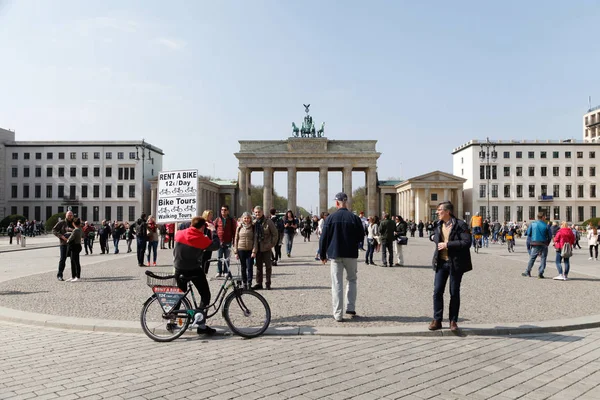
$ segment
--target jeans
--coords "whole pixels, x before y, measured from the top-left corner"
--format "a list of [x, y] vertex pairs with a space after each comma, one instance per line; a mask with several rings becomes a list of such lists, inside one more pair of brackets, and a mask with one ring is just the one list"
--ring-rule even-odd
[[173, 246], [174, 248], [174, 238], [175, 234], [173, 233], [169, 233], [169, 238], [168, 245], [170, 250]]
[[140, 237], [136, 238], [137, 248], [137, 253], [138, 265], [142, 266], [144, 263], [144, 254], [146, 250], [146, 246], [147, 242], [146, 238], [138, 238]]
[[66, 261], [67, 255], [67, 246], [66, 244], [62, 245], [62, 243], [59, 247], [60, 253], [60, 257], [59, 261], [57, 277], [62, 278], [63, 276], [63, 272], [65, 268]]
[[367, 240], [367, 250], [365, 256], [365, 262], [373, 264], [373, 254], [375, 249], [374, 240], [369, 238]]
[[403, 245], [399, 245], [395, 240], [394, 243], [394, 251], [396, 255], [397, 263], [401, 265], [405, 264], [404, 263], [403, 252]]
[[453, 271], [450, 262], [444, 262], [437, 270], [435, 273], [433, 298], [434, 308], [434, 320], [442, 322], [443, 316], [443, 297], [448, 277], [450, 277], [450, 301], [449, 320], [452, 321], [457, 322], [459, 313], [460, 303], [460, 288], [463, 272]]
[[564, 263], [564, 276], [567, 277], [570, 269], [570, 258], [563, 258], [560, 250], [557, 250], [556, 255], [556, 265], [558, 272], [559, 276], [563, 274], [563, 270], [561, 267], [561, 259]]
[[295, 232], [290, 233], [286, 232], [285, 231], [286, 243], [286, 251], [289, 257], [290, 253], [291, 254]]
[[498, 238], [499, 231], [493, 231], [493, 239], [492, 237], [493, 242], [497, 242]]
[[357, 258], [337, 258], [331, 260], [332, 294], [333, 317], [337, 320], [342, 320], [344, 302], [343, 285], [343, 272], [346, 271], [346, 278], [347, 282], [346, 295], [347, 302], [346, 307], [346, 311], [355, 311], [357, 294]]
[[265, 267], [266, 276], [265, 283], [268, 289], [271, 285], [272, 265], [271, 254], [270, 250], [264, 252], [260, 252], [256, 254], [256, 283], [262, 285], [263, 281], [263, 263]]
[[[598, 257], [598, 244], [594, 245], [591, 245], [589, 246], [590, 258], [594, 257], [596, 260]], [[592, 254], [592, 249], [594, 249], [595, 255]]]
[[152, 253], [153, 251], [153, 262], [156, 263], [157, 257], [157, 255], [158, 241], [149, 241], [148, 244], [148, 252], [147, 259], [149, 264], [150, 262], [150, 256]]
[[384, 266], [388, 264], [386, 258], [390, 258], [389, 259], [389, 265], [393, 265], [393, 243], [391, 242], [383, 242], [381, 243], [382, 255], [382, 262]]
[[224, 264], [221, 260], [221, 258], [225, 258], [229, 259], [230, 255], [231, 243], [227, 243], [229, 244], [222, 244], [220, 248], [218, 249], [217, 258], [219, 259], [217, 265], [218, 270], [218, 274], [227, 274], [229, 270], [228, 271], [228, 266]]
[[526, 272], [530, 275], [534, 262], [539, 254], [541, 258], [540, 266], [538, 272], [542, 276], [546, 267], [546, 260], [548, 252], [548, 246], [531, 246], [531, 250], [530, 257], [527, 267]]
[[114, 254], [118, 254], [119, 252], [118, 246], [119, 244], [120, 238], [118, 237], [113, 237], [114, 253]]
[[162, 235], [161, 233], [159, 240], [160, 248], [163, 249], [165, 248], [165, 236], [167, 235]]
[[91, 240], [87, 237], [85, 237], [84, 240], [84, 247], [86, 254], [92, 253], [92, 247], [90, 243], [91, 243]]
[[70, 254], [71, 262], [71, 266], [72, 278], [76, 278], [80, 279], [81, 277], [80, 253], [81, 250], [80, 247], [78, 251], [74, 251], [72, 250]]
[[132, 240], [133, 239], [129, 238], [127, 240], [126, 238], [127, 247], [127, 251], [128, 253], [132, 251], [131, 246]]
[[238, 250], [238, 254], [241, 265], [242, 280], [244, 284], [251, 285], [253, 277], [253, 258], [251, 258], [252, 250]]
[[103, 237], [99, 237], [99, 240], [101, 249], [101, 253], [103, 254], [106, 253], [104, 252], [109, 253], [108, 238]]
[[489, 247], [489, 234], [485, 235], [483, 235], [483, 247]]

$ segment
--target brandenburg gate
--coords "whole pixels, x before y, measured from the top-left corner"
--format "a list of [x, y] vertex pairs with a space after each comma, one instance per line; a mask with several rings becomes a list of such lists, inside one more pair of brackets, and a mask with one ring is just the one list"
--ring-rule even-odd
[[376, 150], [376, 140], [330, 140], [324, 137], [324, 123], [317, 132], [308, 111], [309, 106], [305, 105], [306, 115], [301, 129], [292, 124], [294, 135], [286, 140], [240, 141], [240, 151], [234, 154], [239, 162], [239, 211], [249, 210], [255, 205], [250, 204], [251, 172], [262, 171], [264, 175], [263, 206], [267, 210], [273, 206], [273, 182], [274, 172], [279, 171], [287, 172], [287, 187], [288, 209], [297, 211], [297, 173], [304, 171], [319, 171], [319, 210], [325, 211], [333, 204], [328, 195], [328, 171], [341, 171], [343, 175], [343, 184], [342, 189], [349, 197], [349, 205], [351, 209], [352, 183], [352, 171], [360, 171], [365, 172], [367, 215], [377, 215], [379, 210], [377, 187], [377, 161], [380, 155]]

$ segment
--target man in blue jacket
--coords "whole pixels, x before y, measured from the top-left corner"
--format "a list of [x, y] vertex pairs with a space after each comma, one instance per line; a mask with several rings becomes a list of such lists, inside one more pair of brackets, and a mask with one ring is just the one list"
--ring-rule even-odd
[[538, 278], [543, 279], [545, 275], [543, 275], [546, 265], [546, 260], [548, 252], [548, 246], [551, 240], [550, 232], [545, 221], [545, 214], [541, 211], [538, 215], [538, 220], [530, 224], [526, 232], [527, 237], [531, 238], [530, 247], [531, 245], [530, 258], [525, 272], [522, 273], [522, 276], [531, 277], [530, 273], [537, 257], [540, 255], [541, 260], [538, 272]]
[[359, 217], [350, 212], [347, 208], [348, 196], [341, 191], [335, 197], [336, 212], [332, 213], [324, 222], [320, 239], [320, 259], [324, 265], [327, 259], [331, 259], [332, 293], [333, 315], [337, 322], [343, 321], [343, 273], [346, 269], [346, 278], [348, 282], [346, 292], [347, 301], [346, 314], [356, 316], [355, 306], [357, 294], [357, 263], [359, 242], [364, 239], [364, 231], [362, 222]]

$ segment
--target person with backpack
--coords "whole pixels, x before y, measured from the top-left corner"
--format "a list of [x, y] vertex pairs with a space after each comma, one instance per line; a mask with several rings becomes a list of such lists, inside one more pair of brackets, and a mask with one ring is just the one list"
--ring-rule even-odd
[[119, 242], [123, 235], [125, 234], [126, 230], [124, 224], [121, 222], [116, 222], [112, 231], [112, 235], [114, 248], [114, 254], [118, 254], [119, 252], [119, 247], [118, 249]]
[[7, 230], [7, 234], [9, 237], [9, 244], [12, 244], [14, 233], [15, 233], [14, 224], [11, 222], [8, 227]]
[[83, 234], [85, 254], [87, 255], [89, 254], [93, 254], [93, 243], [95, 236], [95, 229], [93, 225], [94, 224], [90, 225], [88, 221], [85, 221], [84, 226], [82, 230]]
[[105, 220], [103, 220], [100, 227], [98, 231], [98, 235], [101, 249], [101, 254], [109, 254], [110, 252], [109, 248], [108, 239], [111, 233], [111, 228], [109, 223]]
[[[572, 231], [568, 226], [567, 221], [562, 221], [561, 226], [554, 238], [554, 246], [556, 250], [556, 264], [558, 272], [557, 276], [552, 279], [557, 280], [567, 281], [570, 267], [570, 258], [572, 255], [573, 249], [576, 239]], [[561, 266], [561, 261], [564, 261], [564, 272]]]
[[165, 241], [167, 233], [166, 227], [165, 224], [160, 224], [159, 227], [159, 235], [160, 233], [159, 245], [160, 249], [166, 249], [165, 245]]
[[137, 244], [137, 258], [139, 267], [144, 267], [144, 255], [146, 251], [147, 237], [147, 225], [146, 221], [147, 217], [145, 213], [142, 213], [140, 217], [136, 223], [136, 229], [135, 233]]
[[282, 218], [276, 215], [276, 211], [275, 207], [270, 209], [271, 220], [275, 224], [278, 234], [278, 238], [277, 242], [273, 248], [272, 263], [273, 266], [277, 266], [277, 261], [281, 259], [281, 249], [283, 240], [284, 232], [284, 226]]
[[529, 261], [525, 272], [522, 273], [522, 276], [529, 277], [535, 261], [539, 255], [541, 260], [538, 272], [538, 278], [545, 279], [543, 274], [546, 266], [546, 260], [548, 252], [548, 246], [551, 240], [550, 232], [545, 221], [545, 214], [541, 212], [537, 214], [538, 219], [530, 224], [526, 232], [527, 236], [531, 238], [531, 244], [530, 242], [531, 249]]

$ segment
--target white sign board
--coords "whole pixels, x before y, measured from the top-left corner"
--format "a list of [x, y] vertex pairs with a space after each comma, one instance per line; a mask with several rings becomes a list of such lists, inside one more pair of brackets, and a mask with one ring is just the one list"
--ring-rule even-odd
[[197, 182], [198, 170], [177, 170], [175, 171], [164, 171], [159, 173], [158, 186], [158, 191], [157, 216], [156, 223], [189, 221], [197, 215]]

